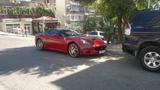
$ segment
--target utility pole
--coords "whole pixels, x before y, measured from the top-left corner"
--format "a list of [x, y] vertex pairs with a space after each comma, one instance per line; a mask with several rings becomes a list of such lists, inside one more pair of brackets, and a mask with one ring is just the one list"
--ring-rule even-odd
[[148, 0], [148, 8], [150, 8], [151, 4], [151, 0]]

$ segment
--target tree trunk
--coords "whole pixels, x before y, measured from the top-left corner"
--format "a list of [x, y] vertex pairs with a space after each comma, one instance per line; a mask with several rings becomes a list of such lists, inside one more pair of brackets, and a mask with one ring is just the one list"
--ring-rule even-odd
[[123, 39], [122, 28], [122, 17], [118, 17], [118, 41], [121, 43]]

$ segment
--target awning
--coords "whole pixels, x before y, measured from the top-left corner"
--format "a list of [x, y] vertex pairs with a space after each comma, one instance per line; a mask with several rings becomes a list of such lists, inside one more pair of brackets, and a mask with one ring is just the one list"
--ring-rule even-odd
[[33, 22], [39, 22], [52, 23], [59, 22], [57, 18], [50, 17], [48, 16], [41, 16], [43, 17], [35, 18], [34, 17]]

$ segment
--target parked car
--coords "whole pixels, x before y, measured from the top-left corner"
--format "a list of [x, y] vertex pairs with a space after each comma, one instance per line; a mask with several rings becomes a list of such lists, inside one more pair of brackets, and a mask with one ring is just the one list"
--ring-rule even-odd
[[36, 45], [37, 48], [41, 50], [43, 49], [47, 49], [59, 51], [67, 53], [72, 57], [78, 57], [80, 55], [86, 55], [101, 54], [105, 53], [106, 49], [106, 45], [99, 37], [91, 36], [85, 36], [80, 34], [73, 30], [69, 29], [62, 29], [58, 28], [56, 29], [50, 29], [44, 33], [36, 35], [35, 41]]
[[140, 61], [143, 68], [150, 71], [159, 71], [160, 69], [160, 11], [158, 10], [143, 10], [145, 11], [136, 12], [135, 14], [130, 21], [126, 26], [125, 37], [125, 39], [122, 45], [122, 47], [123, 51], [134, 55], [139, 58]]
[[107, 43], [106, 39], [105, 41], [105, 33], [101, 31], [94, 31], [90, 32], [86, 35], [89, 36], [97, 36], [101, 38], [103, 40], [104, 40], [105, 43]]

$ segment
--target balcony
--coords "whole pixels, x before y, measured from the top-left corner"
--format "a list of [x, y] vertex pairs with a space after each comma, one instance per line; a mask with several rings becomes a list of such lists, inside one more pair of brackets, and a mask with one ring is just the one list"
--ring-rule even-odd
[[83, 6], [81, 6], [69, 5], [70, 6], [66, 6], [66, 13], [84, 13], [85, 11]]
[[77, 2], [69, 0], [67, 3], [67, 4], [71, 5], [82, 6], [79, 2]]

